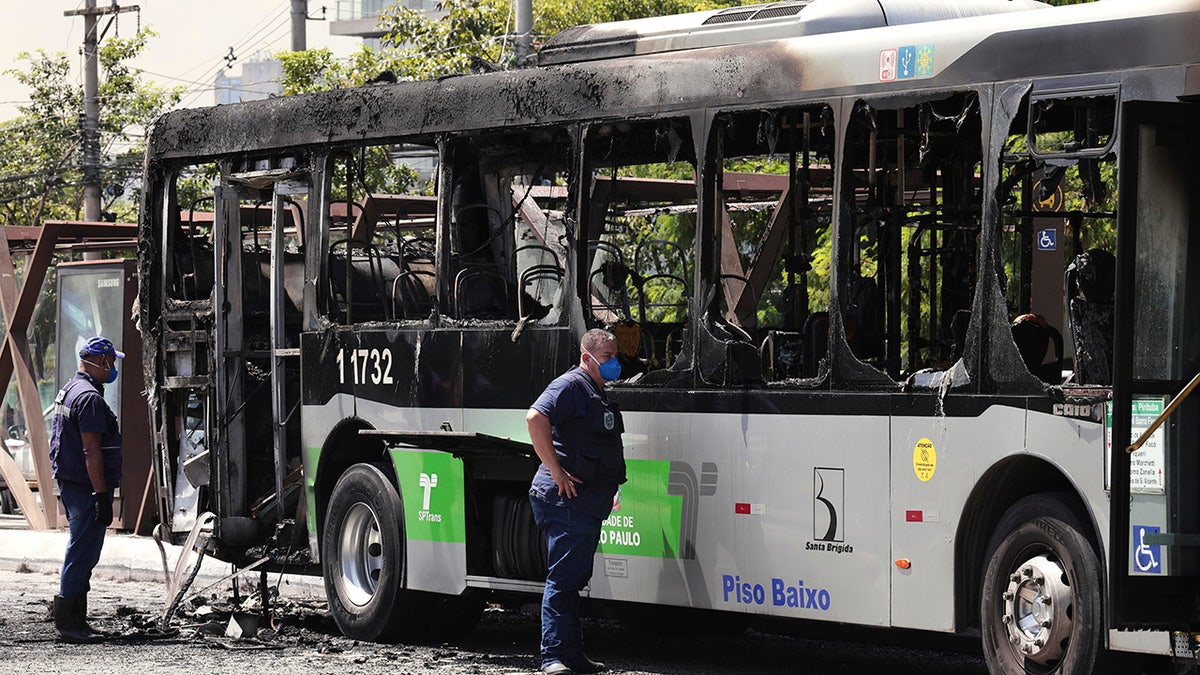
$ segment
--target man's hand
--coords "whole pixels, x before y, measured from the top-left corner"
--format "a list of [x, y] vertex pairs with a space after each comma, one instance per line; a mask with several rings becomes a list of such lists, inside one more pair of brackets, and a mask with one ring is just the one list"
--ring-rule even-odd
[[570, 474], [558, 464], [557, 471], [551, 469], [551, 475], [557, 486], [560, 494], [565, 499], [570, 499], [575, 497], [577, 493], [575, 487], [575, 483], [582, 483], [582, 480]]
[[92, 492], [95, 504], [95, 520], [105, 528], [112, 524], [113, 518], [112, 504], [109, 493], [105, 492], [102, 493]]

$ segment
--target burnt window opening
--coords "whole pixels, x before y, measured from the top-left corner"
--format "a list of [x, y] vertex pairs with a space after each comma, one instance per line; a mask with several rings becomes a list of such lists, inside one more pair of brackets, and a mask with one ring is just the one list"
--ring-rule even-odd
[[840, 310], [846, 343], [854, 357], [898, 382], [908, 381], [922, 371], [949, 369], [963, 354], [976, 281], [982, 216], [981, 161], [981, 115], [977, 97], [969, 91], [899, 109], [877, 109], [859, 102], [849, 122], [842, 190], [843, 208], [839, 230]]
[[163, 272], [166, 298], [177, 301], [210, 300], [213, 286], [213, 260], [212, 235], [214, 204], [214, 184], [219, 178], [219, 169], [215, 163], [182, 167], [175, 171], [167, 181], [166, 203], [161, 240], [165, 251]]
[[688, 335], [697, 208], [696, 162], [688, 123], [678, 120], [618, 122], [589, 128], [585, 148], [588, 180], [583, 195], [581, 245], [586, 247], [586, 273], [580, 275], [580, 294], [589, 326], [605, 326], [617, 335], [623, 377], [641, 384], [661, 383], [669, 379], [668, 370], [680, 370], [687, 364]]
[[566, 249], [572, 142], [566, 129], [550, 128], [458, 139], [449, 143], [446, 156], [450, 166], [449, 223], [447, 230], [448, 259], [441, 284], [448, 294], [443, 310], [460, 319], [518, 321], [522, 324], [556, 325], [560, 322], [567, 260]]
[[436, 145], [408, 142], [341, 148], [332, 155], [329, 163], [330, 179], [329, 212], [330, 242], [326, 257], [325, 307], [331, 322], [346, 325], [383, 321], [426, 320], [437, 306], [437, 278], [435, 271], [436, 182], [438, 159]]
[[[168, 183], [167, 206], [163, 225], [165, 294], [169, 301], [212, 302], [217, 261], [214, 229], [219, 218], [227, 222], [224, 236], [237, 243], [236, 256], [232, 248], [225, 253], [228, 263], [239, 267], [240, 310], [246, 324], [248, 341], [265, 340], [269, 312], [270, 252], [273, 188], [281, 180], [307, 180], [306, 158], [285, 157], [262, 159], [243, 159], [228, 163], [224, 174], [216, 164], [188, 166], [177, 170]], [[306, 197], [284, 199], [283, 213], [286, 298], [283, 305], [285, 321], [289, 327], [299, 330], [303, 304], [303, 244], [301, 236]], [[223, 186], [219, 201], [214, 194], [214, 185]], [[226, 270], [224, 286], [229, 286], [230, 271]]]
[[746, 334], [740, 338], [758, 349], [763, 379], [777, 381], [815, 378], [826, 351], [834, 180], [832, 161], [835, 134], [831, 109], [827, 105], [801, 108], [746, 111], [724, 115], [718, 120], [719, 166], [716, 189], [720, 210], [717, 214], [718, 276], [708, 282], [715, 286], [714, 309], [721, 319]]
[[1028, 371], [1046, 384], [1111, 385], [1117, 201], [1117, 166], [1112, 144], [1115, 123], [1116, 97], [1106, 95], [1087, 98], [1037, 99], [1027, 103], [1013, 123], [1001, 159], [998, 201], [1001, 207], [1001, 277], [1015, 344]]

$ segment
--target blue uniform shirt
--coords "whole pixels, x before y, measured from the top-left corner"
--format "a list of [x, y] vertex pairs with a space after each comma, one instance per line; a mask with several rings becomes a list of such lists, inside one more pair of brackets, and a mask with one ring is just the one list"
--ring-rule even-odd
[[618, 486], [626, 480], [621, 434], [624, 430], [622, 417], [618, 407], [592, 379], [587, 372], [575, 366], [553, 381], [531, 407], [546, 416], [551, 424], [553, 446], [565, 471], [583, 482], [576, 484], [577, 497], [563, 500], [545, 464], [541, 464], [533, 480], [529, 494], [547, 503], [579, 509], [601, 519], [608, 517], [612, 509], [612, 501]]
[[81, 432], [102, 433], [100, 444], [104, 460], [105, 481], [110, 491], [119, 485], [122, 475], [121, 438], [116, 417], [103, 398], [103, 385], [81, 370], [61, 390], [55, 400], [55, 411], [50, 442], [50, 454], [53, 476], [57, 479], [91, 486], [84, 455]]

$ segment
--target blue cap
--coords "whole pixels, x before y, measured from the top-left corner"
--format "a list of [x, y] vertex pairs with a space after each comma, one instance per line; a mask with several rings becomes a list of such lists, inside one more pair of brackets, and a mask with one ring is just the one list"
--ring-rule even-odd
[[112, 342], [106, 338], [98, 335], [87, 340], [79, 352], [79, 357], [84, 357], [96, 355], [114, 355], [118, 358], [126, 358], [123, 352], [116, 350]]

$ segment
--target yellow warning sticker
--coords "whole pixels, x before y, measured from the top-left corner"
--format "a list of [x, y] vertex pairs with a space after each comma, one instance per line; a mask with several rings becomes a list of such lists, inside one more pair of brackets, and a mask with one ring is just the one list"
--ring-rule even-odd
[[937, 459], [936, 452], [933, 442], [927, 438], [922, 438], [917, 443], [914, 449], [913, 458], [913, 465], [914, 471], [919, 480], [926, 482], [932, 478], [936, 470]]

